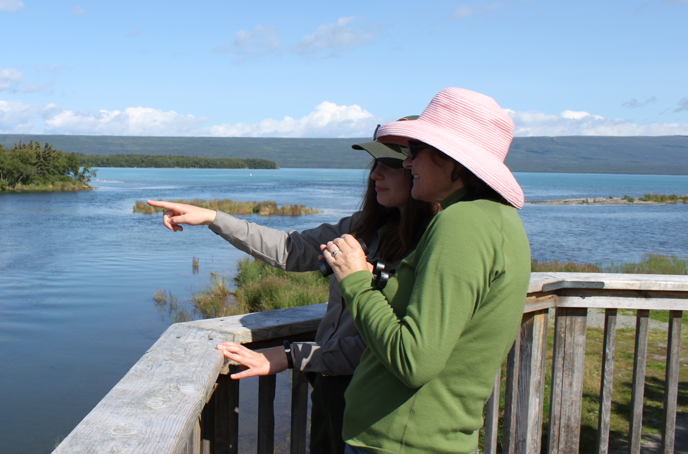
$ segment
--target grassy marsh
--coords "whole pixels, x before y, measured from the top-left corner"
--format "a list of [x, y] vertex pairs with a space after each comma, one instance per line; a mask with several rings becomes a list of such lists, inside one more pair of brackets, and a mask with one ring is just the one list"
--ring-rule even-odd
[[[195, 199], [191, 200], [175, 200], [171, 202], [191, 205], [214, 210], [218, 210], [233, 215], [245, 215], [258, 214], [262, 216], [280, 215], [283, 216], [296, 216], [314, 214], [322, 212], [317, 209], [307, 207], [303, 205], [289, 204], [278, 207], [276, 202], [272, 201], [264, 201], [260, 202], [252, 201], [235, 201], [228, 199], [214, 199], [210, 200]], [[145, 201], [136, 201], [133, 209], [133, 213], [151, 214], [164, 212], [165, 209], [148, 205]]]

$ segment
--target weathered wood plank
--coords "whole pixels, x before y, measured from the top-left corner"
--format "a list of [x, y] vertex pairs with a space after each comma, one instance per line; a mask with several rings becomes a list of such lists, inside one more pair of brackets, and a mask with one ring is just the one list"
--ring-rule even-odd
[[486, 404], [484, 429], [485, 431], [483, 451], [484, 454], [496, 454], [497, 450], [498, 440], [499, 406], [500, 402], [501, 368], [497, 372], [495, 379], [492, 393]]
[[[240, 381], [231, 379], [230, 375], [218, 375], [218, 385], [214, 394], [215, 400], [214, 439], [211, 445], [214, 454], [238, 454], [239, 431], [238, 427], [239, 419], [239, 389]], [[238, 367], [234, 366], [230, 373], [234, 373], [238, 372]]]
[[326, 309], [326, 303], [315, 305], [261, 312], [189, 322], [182, 324], [207, 331], [220, 341], [233, 341], [239, 343], [250, 343], [279, 338], [288, 338], [302, 333], [315, 332]]
[[274, 404], [276, 389], [276, 375], [265, 376], [259, 377], [258, 415], [258, 429], [257, 450], [258, 454], [270, 454], [274, 453], [274, 429], [275, 423]]
[[664, 425], [662, 433], [662, 439], [661, 454], [673, 454], [675, 446], [676, 417], [679, 377], [679, 367], [682, 315], [682, 311], [671, 311], [669, 319], [667, 349], [664, 404]]
[[518, 335], [507, 357], [506, 385], [505, 394], [505, 402], [503, 426], [502, 452], [505, 454], [512, 454], [516, 453], [517, 433], [518, 403], [518, 390], [520, 357], [521, 349], [520, 345], [522, 336]]
[[199, 420], [195, 423], [191, 434], [187, 442], [186, 450], [186, 454], [201, 454], [201, 433], [200, 422]]
[[308, 382], [304, 374], [297, 369], [293, 369], [292, 374], [292, 392], [291, 415], [291, 439], [290, 454], [306, 454], [307, 429], [307, 414], [308, 392]]
[[598, 273], [532, 273], [528, 293], [544, 292], [565, 289], [601, 288], [608, 289], [675, 291], [688, 292], [688, 276], [682, 275], [654, 275], [632, 274]]
[[613, 369], [615, 354], [616, 323], [617, 317], [617, 309], [607, 309], [605, 312], [605, 319], [603, 351], [600, 391], [600, 400], [598, 416], [598, 437], [597, 441], [598, 453], [603, 454], [608, 454], [609, 450], [609, 441], [612, 395], [613, 373]]
[[214, 348], [217, 341], [206, 331], [183, 325], [172, 325], [120, 381], [57, 447], [54, 453], [133, 452], [178, 453], [182, 452], [213, 386], [223, 362], [222, 354]]
[[573, 307], [596, 308], [637, 309], [660, 310], [680, 310], [685, 308], [687, 299], [677, 298], [665, 298], [639, 297], [635, 298], [631, 297], [615, 297], [608, 295], [591, 296], [582, 295], [578, 296], [558, 296], [557, 299], [556, 307], [561, 308]]
[[648, 329], [649, 310], [637, 310], [636, 332], [634, 356], [634, 370], [632, 382], [631, 411], [631, 415], [629, 427], [629, 453], [634, 454], [640, 454], [641, 439], [642, 431], [642, 416], [643, 406], [647, 351]]
[[585, 337], [587, 309], [563, 309], [557, 308], [556, 312], [552, 378], [551, 389], [549, 443], [549, 453], [554, 454], [564, 454], [578, 452], [583, 382], [582, 377], [584, 368], [585, 346]]

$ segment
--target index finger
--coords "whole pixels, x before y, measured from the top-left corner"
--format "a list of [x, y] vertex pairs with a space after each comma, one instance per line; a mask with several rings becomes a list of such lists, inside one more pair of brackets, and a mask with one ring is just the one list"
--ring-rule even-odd
[[162, 201], [146, 200], [147, 204], [151, 206], [160, 207], [167, 209], [171, 209], [176, 206], [176, 204], [171, 202]]

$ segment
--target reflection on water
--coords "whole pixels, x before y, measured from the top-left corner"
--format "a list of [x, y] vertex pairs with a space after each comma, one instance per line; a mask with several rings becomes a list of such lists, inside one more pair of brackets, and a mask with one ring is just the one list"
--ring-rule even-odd
[[[0, 194], [0, 362], [4, 365], [0, 371], [0, 437], [3, 453], [42, 453], [50, 451], [57, 437], [64, 437], [119, 380], [169, 325], [169, 318], [159, 316], [152, 298], [158, 288], [164, 289], [183, 301], [206, 284], [210, 271], [232, 275], [242, 254], [202, 226], [174, 233], [163, 228], [159, 217], [132, 213], [135, 200], [156, 199], [227, 198], [237, 200], [275, 200], [278, 204], [295, 203], [325, 210], [321, 214], [297, 217], [253, 217], [257, 223], [285, 230], [299, 230], [334, 221], [354, 211], [364, 190], [365, 170], [319, 169], [246, 170], [100, 169], [96, 191], [77, 193]], [[521, 212], [535, 258], [607, 263], [640, 260], [645, 252], [658, 252], [688, 258], [688, 204], [657, 206], [560, 206], [526, 205]], [[645, 193], [688, 194], [688, 177], [660, 176], [517, 174], [528, 200], [627, 195], [637, 197]], [[252, 402], [241, 400], [241, 430], [248, 441], [255, 426]], [[288, 373], [278, 379], [278, 399], [284, 399], [283, 409], [289, 406]], [[257, 380], [242, 381], [242, 400], [257, 396]]]

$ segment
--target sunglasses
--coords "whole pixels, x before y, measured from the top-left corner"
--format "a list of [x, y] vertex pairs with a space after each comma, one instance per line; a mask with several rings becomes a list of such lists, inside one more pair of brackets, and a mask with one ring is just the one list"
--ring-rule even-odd
[[426, 149], [433, 148], [432, 146], [427, 144], [423, 142], [413, 141], [409, 141], [408, 144], [407, 153], [410, 159], [414, 160], [420, 152]]

